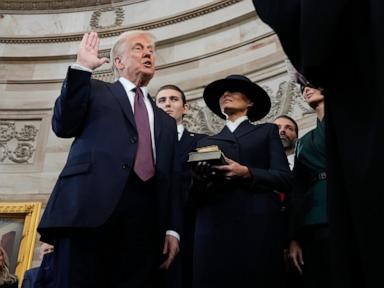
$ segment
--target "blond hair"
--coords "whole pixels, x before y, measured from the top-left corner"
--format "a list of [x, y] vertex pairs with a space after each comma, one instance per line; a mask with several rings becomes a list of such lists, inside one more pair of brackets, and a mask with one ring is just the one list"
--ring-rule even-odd
[[7, 284], [11, 284], [17, 282], [17, 277], [9, 272], [9, 259], [7, 254], [3, 247], [0, 246], [0, 253], [3, 257], [3, 262], [0, 268], [0, 285]]
[[112, 69], [114, 73], [116, 80], [119, 76], [118, 70], [116, 68], [114, 62], [114, 60], [116, 56], [120, 56], [122, 53], [122, 48], [128, 39], [139, 36], [143, 35], [148, 37], [153, 42], [153, 46], [155, 46], [156, 39], [154, 35], [151, 32], [143, 30], [132, 30], [121, 33], [118, 37], [114, 43], [111, 49], [110, 54], [110, 61], [112, 64]]

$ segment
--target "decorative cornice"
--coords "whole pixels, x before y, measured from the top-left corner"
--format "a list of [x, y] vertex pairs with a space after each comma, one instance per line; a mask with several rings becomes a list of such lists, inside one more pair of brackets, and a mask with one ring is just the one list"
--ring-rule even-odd
[[[255, 37], [246, 41], [229, 46], [216, 51], [193, 57], [177, 61], [156, 66], [156, 71], [169, 68], [187, 64], [193, 62], [197, 61], [220, 54], [243, 47], [244, 46], [266, 39], [270, 37], [276, 37], [274, 31], [269, 32], [257, 37]], [[33, 80], [0, 80], [0, 84], [39, 84], [60, 83], [64, 80], [62, 79]], [[93, 72], [93, 78], [94, 78], [106, 81], [113, 80], [114, 76], [112, 71], [109, 67], [109, 69], [105, 69], [97, 70]], [[103, 57], [109, 57], [109, 53], [105, 53], [107, 54], [103, 54]]]
[[[174, 24], [186, 21], [198, 17], [208, 14], [227, 7], [245, 0], [225, 0], [206, 5], [196, 9], [173, 16], [158, 20], [136, 25], [121, 27], [117, 29], [109, 30], [111, 29], [102, 29], [98, 31], [99, 37], [104, 38], [113, 37], [117, 36], [123, 32], [129, 30], [150, 30]], [[82, 39], [83, 33], [75, 33], [77, 34], [48, 36], [40, 37], [0, 37], [0, 43], [11, 44], [33, 44], [54, 43], [58, 43], [75, 41], [79, 41]]]
[[50, 0], [7, 0], [5, 1], [0, 1], [0, 13], [9, 14], [39, 14], [62, 13], [77, 12], [81, 11], [94, 10], [96, 6], [101, 8], [105, 7], [110, 7], [113, 3], [113, 6], [122, 5], [126, 5], [144, 1], [147, 0], [63, 0], [58, 0], [54, 1]]
[[[214, 25], [189, 33], [159, 41], [156, 42], [156, 46], [157, 50], [162, 46], [186, 40], [190, 38], [197, 37], [204, 35], [217, 30], [222, 27], [222, 23]], [[76, 54], [72, 54], [70, 55], [65, 55], [43, 56], [0, 56], [0, 61], [37, 61], [49, 61], [72, 60], [76, 60]], [[254, 12], [250, 12], [234, 18], [225, 22], [226, 26], [236, 25], [235, 24], [255, 17]], [[109, 58], [110, 49], [99, 50], [99, 57], [105, 57]], [[275, 33], [267, 33], [262, 35], [260, 39], [267, 37]], [[239, 43], [238, 45], [243, 45], [243, 43]], [[1, 44], [1, 37], [0, 42]]]

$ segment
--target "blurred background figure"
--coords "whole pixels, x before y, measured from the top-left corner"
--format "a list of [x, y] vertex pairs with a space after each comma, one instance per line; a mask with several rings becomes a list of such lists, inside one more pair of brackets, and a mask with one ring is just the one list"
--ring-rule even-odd
[[0, 288], [17, 288], [18, 286], [18, 280], [16, 276], [10, 273], [9, 268], [9, 261], [8, 256], [5, 250], [0, 246]]
[[[298, 124], [294, 119], [287, 115], [280, 115], [275, 118], [276, 119], [272, 122], [277, 125], [279, 129], [279, 134], [286, 154], [290, 169], [293, 170], [294, 166], [295, 152], [295, 146], [298, 139], [299, 131]], [[291, 201], [288, 199], [291, 195], [287, 195], [283, 192], [280, 192], [280, 196], [283, 203], [283, 214], [285, 229], [286, 245], [285, 254], [284, 252], [285, 266], [286, 264], [285, 271], [284, 280], [285, 288], [299, 288], [303, 287], [303, 277], [297, 269], [291, 265], [291, 261], [288, 257], [288, 245], [289, 247], [288, 230], [290, 210], [290, 206], [286, 204]]]
[[51, 271], [50, 270], [52, 267], [51, 262], [52, 256], [51, 254], [54, 250], [54, 246], [44, 242], [42, 242], [40, 247], [39, 256], [40, 260], [42, 261], [40, 267], [35, 267], [30, 269], [25, 272], [21, 288], [26, 288], [49, 287], [54, 287], [52, 282], [51, 284], [49, 279], [52, 279]]
[[294, 152], [296, 143], [298, 136], [298, 125], [294, 119], [287, 115], [281, 115], [277, 117], [276, 117], [273, 123], [277, 125], [279, 129], [279, 133], [284, 149], [285, 153], [286, 153], [290, 168], [292, 171], [294, 164]]

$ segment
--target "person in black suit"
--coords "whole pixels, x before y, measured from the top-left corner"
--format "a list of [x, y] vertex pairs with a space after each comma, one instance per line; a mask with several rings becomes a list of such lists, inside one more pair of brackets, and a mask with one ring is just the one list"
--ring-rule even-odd
[[206, 137], [198, 142], [198, 147], [217, 145], [224, 154], [227, 165], [211, 166], [206, 161], [198, 162], [194, 169], [193, 185], [191, 193], [196, 193], [198, 199], [195, 239], [194, 262], [194, 288], [260, 287], [267, 288], [275, 288], [282, 287], [284, 266], [284, 240], [283, 219], [281, 213], [282, 203], [278, 191], [291, 191], [291, 174], [276, 124], [268, 123], [255, 125], [250, 122], [259, 120], [268, 114], [271, 106], [270, 98], [262, 88], [243, 75], [231, 75], [223, 79], [212, 82], [205, 88], [203, 96], [208, 107], [217, 115], [226, 120], [226, 126], [216, 135]]
[[52, 282], [53, 278], [51, 269], [52, 269], [51, 261], [54, 249], [55, 247], [45, 242], [41, 243], [39, 257], [42, 262], [40, 266], [29, 269], [24, 273], [22, 284], [21, 288], [41, 288], [39, 287], [46, 288], [50, 287], [55, 288]]
[[175, 119], [177, 124], [178, 142], [176, 149], [176, 154], [178, 166], [181, 172], [181, 188], [184, 220], [183, 223], [183, 240], [180, 246], [180, 255], [169, 273], [168, 282], [170, 287], [178, 288], [181, 287], [192, 287], [192, 269], [193, 243], [195, 219], [195, 212], [194, 207], [190, 203], [188, 194], [191, 181], [191, 169], [187, 162], [188, 158], [188, 153], [192, 151], [196, 148], [197, 141], [205, 137], [205, 134], [193, 133], [187, 130], [183, 124], [183, 116], [189, 111], [184, 92], [176, 85], [169, 84], [160, 87], [156, 94], [156, 105]]
[[[384, 254], [383, 246], [384, 235], [376, 233], [384, 220], [383, 198], [382, 187], [382, 168], [384, 163], [382, 125], [384, 120], [383, 105], [384, 93], [382, 87], [384, 76], [384, 1], [374, 0], [359, 1], [351, 0], [289, 0], [253, 0], [257, 13], [277, 34], [285, 52], [295, 68], [311, 83], [316, 87], [322, 87], [326, 91], [325, 102], [325, 133], [327, 164], [327, 189], [332, 192], [328, 196], [332, 282], [332, 287], [362, 287], [366, 288], [375, 287], [382, 282], [382, 272], [381, 265]], [[350, 135], [355, 135], [357, 131], [361, 141], [353, 141]]]
[[120, 35], [111, 50], [111, 59], [118, 81], [110, 83], [91, 79], [92, 71], [109, 60], [98, 57], [99, 39], [96, 32], [86, 33], [81, 42], [76, 62], [69, 69], [60, 94], [55, 103], [52, 121], [52, 127], [57, 136], [67, 138], [75, 137], [69, 152], [68, 158], [50, 197], [38, 228], [41, 240], [54, 245], [54, 264], [55, 284], [57, 288], [92, 287], [155, 287], [160, 268], [168, 268], [178, 251], [180, 224], [177, 184], [172, 179], [179, 179], [174, 169], [177, 136], [175, 120], [156, 106], [148, 95], [147, 86], [155, 72], [155, 40], [153, 35], [146, 31], [129, 31]]

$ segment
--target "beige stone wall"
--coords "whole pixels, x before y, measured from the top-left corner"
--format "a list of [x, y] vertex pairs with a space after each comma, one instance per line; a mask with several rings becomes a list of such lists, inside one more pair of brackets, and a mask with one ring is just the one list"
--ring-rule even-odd
[[[119, 1], [113, 6], [106, 5], [59, 10], [31, 11], [12, 11], [0, 10], [0, 201], [41, 201], [45, 205], [57, 177], [64, 164], [72, 139], [59, 139], [51, 132], [50, 121], [53, 106], [68, 66], [75, 61], [77, 49], [83, 33], [92, 30], [98, 31], [101, 38], [101, 54], [108, 56], [112, 43], [121, 32], [131, 29], [146, 29], [152, 31], [158, 39], [157, 52], [157, 72], [150, 85], [152, 96], [160, 86], [169, 83], [178, 85], [185, 90], [191, 109], [184, 122], [191, 130], [212, 134], [221, 129], [223, 122], [215, 116], [205, 107], [202, 97], [203, 88], [212, 81], [233, 74], [244, 74], [267, 90], [272, 100], [272, 110], [263, 121], [270, 121], [279, 114], [286, 113], [297, 119], [302, 129], [301, 135], [314, 126], [315, 116], [303, 101], [296, 86], [289, 79], [285, 63], [286, 57], [275, 34], [257, 17], [251, 1], [205, 1], [144, 0], [140, 1]], [[95, 78], [113, 81], [109, 66], [105, 65], [93, 73]], [[34, 264], [39, 263], [35, 256]]]

